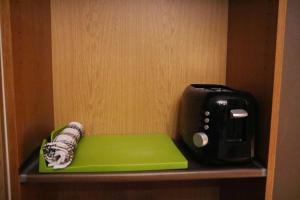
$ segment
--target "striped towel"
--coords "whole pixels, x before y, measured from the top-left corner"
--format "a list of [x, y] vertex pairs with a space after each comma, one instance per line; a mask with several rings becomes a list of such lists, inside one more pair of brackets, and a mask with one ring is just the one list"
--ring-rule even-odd
[[84, 132], [83, 126], [80, 123], [76, 122], [70, 122], [63, 131], [56, 136], [53, 140], [53, 141], [46, 143], [43, 148], [44, 157], [48, 164], [48, 167], [53, 167], [53, 169], [61, 169], [66, 167], [71, 164], [72, 160], [73, 160], [75, 151], [79, 141]]

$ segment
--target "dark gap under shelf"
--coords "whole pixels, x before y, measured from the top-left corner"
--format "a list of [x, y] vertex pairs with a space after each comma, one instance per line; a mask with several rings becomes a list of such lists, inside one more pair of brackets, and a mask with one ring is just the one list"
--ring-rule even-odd
[[21, 183], [51, 183], [74, 182], [139, 182], [162, 181], [178, 181], [220, 179], [254, 178], [266, 177], [267, 171], [265, 167], [255, 160], [249, 163], [232, 166], [204, 166], [195, 161], [190, 155], [182, 143], [178, 141], [175, 143], [188, 160], [189, 169], [177, 170], [145, 171], [133, 172], [123, 172], [101, 173], [60, 173], [54, 174], [40, 173], [38, 172], [39, 152], [39, 148], [35, 151], [27, 161], [22, 165], [20, 172], [20, 179]]

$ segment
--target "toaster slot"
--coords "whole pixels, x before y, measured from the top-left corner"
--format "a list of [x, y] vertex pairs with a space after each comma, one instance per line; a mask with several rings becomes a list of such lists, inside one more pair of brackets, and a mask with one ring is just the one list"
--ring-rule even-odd
[[248, 114], [244, 109], [232, 109], [234, 110], [230, 110], [230, 116], [226, 134], [226, 141], [229, 142], [241, 142], [246, 140], [246, 121]]
[[229, 142], [241, 142], [246, 140], [245, 129], [246, 124], [246, 120], [241, 118], [239, 119], [231, 119], [229, 125], [229, 130], [227, 132], [226, 137], [226, 141]]

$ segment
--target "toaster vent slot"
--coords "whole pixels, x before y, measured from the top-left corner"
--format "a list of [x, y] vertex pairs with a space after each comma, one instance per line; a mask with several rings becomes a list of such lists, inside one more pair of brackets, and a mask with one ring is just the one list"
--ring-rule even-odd
[[238, 118], [234, 119], [230, 119], [229, 122], [228, 130], [226, 133], [226, 141], [229, 142], [241, 142], [246, 140], [246, 134], [245, 136], [246, 130], [245, 132], [246, 124], [246, 119], [244, 118]]

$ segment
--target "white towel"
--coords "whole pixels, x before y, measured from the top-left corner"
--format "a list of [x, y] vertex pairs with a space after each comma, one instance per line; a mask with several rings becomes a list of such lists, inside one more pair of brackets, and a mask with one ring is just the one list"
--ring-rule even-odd
[[75, 151], [79, 141], [84, 132], [83, 126], [80, 123], [76, 122], [70, 122], [67, 127], [53, 139], [53, 141], [46, 143], [43, 148], [44, 155], [45, 159], [48, 163], [48, 167], [52, 167], [55, 169], [59, 169], [64, 168], [71, 164], [72, 160], [73, 160]]

